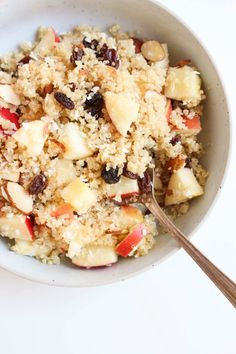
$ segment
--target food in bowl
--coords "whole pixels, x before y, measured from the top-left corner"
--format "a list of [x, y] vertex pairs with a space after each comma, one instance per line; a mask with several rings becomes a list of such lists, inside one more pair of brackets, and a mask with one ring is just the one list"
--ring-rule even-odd
[[90, 27], [77, 27], [71, 32], [57, 35], [52, 28], [39, 28], [36, 42], [22, 44], [20, 49], [1, 58], [0, 85], [0, 126], [1, 140], [0, 173], [1, 185], [0, 234], [9, 239], [9, 248], [18, 254], [35, 257], [45, 263], [59, 263], [63, 256], [70, 258], [75, 265], [86, 268], [105, 266], [116, 263], [119, 257], [139, 257], [147, 254], [154, 244], [158, 231], [154, 217], [138, 204], [127, 204], [127, 198], [144, 192], [149, 182], [147, 168], [155, 168], [155, 197], [172, 218], [188, 212], [189, 200], [203, 194], [207, 173], [198, 161], [203, 153], [202, 145], [196, 139], [201, 129], [202, 101], [205, 97], [201, 87], [200, 74], [190, 61], [184, 60], [170, 67], [167, 45], [156, 40], [140, 40], [132, 34], [122, 33], [118, 26], [112, 26], [109, 34]]

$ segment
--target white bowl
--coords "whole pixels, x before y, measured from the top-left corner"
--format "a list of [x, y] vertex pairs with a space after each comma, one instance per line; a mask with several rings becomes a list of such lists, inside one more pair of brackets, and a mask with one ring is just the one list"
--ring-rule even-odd
[[[185, 216], [178, 220], [178, 226], [189, 236], [203, 219], [211, 206], [221, 185], [227, 162], [228, 157], [230, 137], [229, 114], [224, 91], [220, 79], [214, 66], [206, 51], [192, 32], [178, 19], [172, 14], [154, 1], [136, 0], [121, 0], [117, 1], [103, 0], [35, 0], [22, 0], [18, 2], [9, 0], [1, 3], [0, 24], [1, 52], [12, 50], [20, 42], [32, 39], [38, 26], [43, 25], [50, 25], [60, 32], [68, 30], [75, 25], [80, 24], [97, 25], [104, 29], [113, 24], [117, 23], [121, 25], [124, 30], [138, 31], [140, 36], [157, 39], [168, 44], [171, 60], [174, 64], [179, 59], [188, 58], [192, 59], [199, 69], [204, 82], [204, 87], [207, 97], [203, 121], [203, 132], [200, 137], [207, 149], [207, 153], [203, 161], [210, 173], [206, 188], [206, 195], [193, 201], [189, 213]], [[0, 241], [0, 266], [12, 272], [28, 279], [54, 285], [80, 287], [94, 286], [123, 280], [140, 272], [148, 269], [153, 265], [161, 261], [178, 249], [177, 244], [170, 238], [166, 236], [160, 236], [157, 241], [155, 247], [147, 256], [136, 259], [123, 259], [113, 267], [94, 270], [81, 270], [68, 264], [54, 265], [45, 265], [32, 258], [19, 256], [8, 250], [5, 242]]]

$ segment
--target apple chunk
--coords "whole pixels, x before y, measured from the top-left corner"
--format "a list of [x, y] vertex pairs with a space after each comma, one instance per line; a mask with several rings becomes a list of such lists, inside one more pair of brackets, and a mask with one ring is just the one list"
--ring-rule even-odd
[[147, 232], [146, 228], [144, 224], [140, 224], [136, 226], [135, 226], [131, 232], [117, 245], [115, 249], [116, 253], [123, 257], [126, 257], [130, 255], [130, 254], [134, 249], [140, 242], [147, 233]]
[[182, 67], [171, 67], [169, 68], [166, 80], [165, 85], [164, 93], [166, 97], [177, 100], [184, 101], [194, 101], [197, 105], [201, 98], [201, 80], [198, 72], [193, 68], [186, 65]]
[[48, 124], [40, 120], [36, 120], [31, 122], [23, 123], [22, 127], [15, 133], [13, 134], [13, 138], [17, 141], [19, 146], [21, 147], [25, 147], [28, 155], [32, 157], [40, 155], [43, 149], [46, 140], [48, 135]]
[[80, 267], [89, 269], [90, 268], [108, 266], [112, 265], [112, 264], [117, 262], [118, 258], [118, 257], [113, 247], [107, 246], [106, 246], [89, 245], [81, 249], [80, 253], [72, 258], [72, 263]]
[[55, 44], [55, 42], [59, 42], [55, 39], [57, 38], [54, 30], [52, 29], [54, 28], [48, 27], [45, 33], [39, 42], [34, 49], [34, 52], [38, 54], [42, 51], [46, 49], [52, 49]]
[[61, 192], [61, 195], [65, 202], [70, 204], [79, 214], [86, 213], [90, 207], [91, 207], [95, 204], [97, 200], [97, 196], [95, 191], [91, 190], [87, 184], [83, 182], [82, 182], [80, 178], [77, 178], [66, 186]]
[[139, 194], [139, 189], [137, 180], [128, 178], [123, 176], [121, 176], [120, 180], [118, 183], [109, 185], [106, 184], [105, 187], [105, 191], [108, 196], [112, 198], [116, 196], [120, 196], [124, 198], [130, 196]]
[[80, 159], [85, 158], [92, 155], [93, 151], [89, 148], [86, 136], [80, 130], [77, 124], [75, 123], [68, 123], [63, 126], [60, 137], [60, 142], [64, 145], [65, 149], [65, 151], [62, 156], [66, 159], [74, 160], [75, 159]]
[[55, 170], [56, 172], [54, 177], [58, 186], [60, 186], [64, 184], [67, 184], [71, 182], [76, 179], [76, 170], [71, 160], [64, 159], [60, 159], [56, 161], [55, 166]]
[[4, 186], [4, 190], [10, 203], [20, 211], [25, 214], [29, 214], [32, 212], [33, 208], [33, 201], [32, 197], [28, 194], [20, 184], [13, 182], [8, 181]]
[[0, 234], [11, 239], [33, 240], [34, 238], [33, 226], [31, 221], [30, 218], [24, 215], [14, 215], [14, 216], [10, 218], [4, 217], [0, 217]]
[[165, 199], [165, 205], [169, 205], [178, 204], [203, 194], [203, 190], [199, 183], [194, 175], [192, 170], [188, 168], [179, 169], [171, 175], [168, 186]]
[[16, 106], [20, 105], [20, 100], [19, 96], [15, 93], [13, 86], [10, 84], [0, 84], [0, 96], [5, 102]]
[[141, 210], [134, 206], [130, 205], [124, 205], [126, 206], [121, 206], [121, 218], [120, 223], [121, 227], [130, 226], [141, 223], [143, 222], [144, 218], [142, 213]]
[[106, 109], [107, 109], [109, 116], [117, 130], [121, 135], [126, 136], [127, 133], [132, 123], [136, 121], [138, 117], [139, 104], [130, 97], [122, 93], [106, 92], [104, 96]]
[[193, 118], [189, 119], [185, 117], [183, 117], [183, 124], [184, 124], [186, 128], [184, 129], [180, 129], [176, 127], [173, 128], [173, 130], [177, 132], [186, 136], [196, 135], [200, 133], [201, 129], [201, 124], [200, 117], [197, 115], [196, 114]]
[[9, 136], [11, 135], [18, 130], [20, 126], [19, 123], [19, 118], [17, 114], [13, 113], [7, 108], [1, 108], [0, 111], [0, 133], [2, 133], [4, 135]]

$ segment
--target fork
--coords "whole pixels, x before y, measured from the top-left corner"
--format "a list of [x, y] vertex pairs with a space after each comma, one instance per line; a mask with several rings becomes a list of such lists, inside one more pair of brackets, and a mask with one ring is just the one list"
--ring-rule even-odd
[[147, 192], [148, 193], [143, 193], [138, 196], [137, 197], [136, 201], [145, 205], [158, 221], [180, 245], [198, 265], [232, 304], [236, 309], [236, 284], [218, 268], [199, 250], [195, 247], [183, 233], [183, 232], [179, 230], [169, 218], [160, 206], [157, 201], [155, 197], [154, 190], [154, 169], [153, 172], [151, 186]]

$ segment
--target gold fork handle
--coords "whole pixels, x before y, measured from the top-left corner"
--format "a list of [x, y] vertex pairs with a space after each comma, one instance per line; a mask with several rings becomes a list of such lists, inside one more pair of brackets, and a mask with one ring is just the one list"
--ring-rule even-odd
[[196, 248], [176, 226], [170, 220], [162, 209], [154, 199], [151, 195], [147, 202], [146, 200], [144, 203], [147, 207], [157, 219], [160, 223], [173, 237], [185, 250], [200, 267], [208, 276], [232, 304], [236, 309], [236, 284], [220, 270], [206, 257]]

